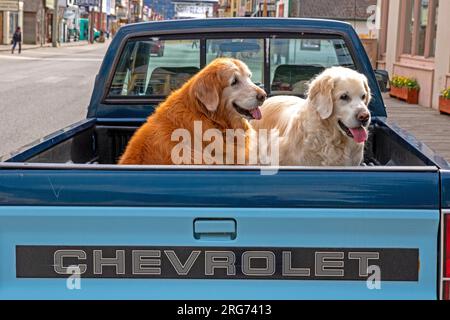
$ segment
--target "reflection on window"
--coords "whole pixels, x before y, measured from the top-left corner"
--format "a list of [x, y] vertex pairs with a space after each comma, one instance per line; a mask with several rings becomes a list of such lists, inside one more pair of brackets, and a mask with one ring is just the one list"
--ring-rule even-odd
[[428, 19], [428, 7], [429, 9], [428, 3], [429, 5], [428, 0], [421, 0], [420, 13], [419, 24], [418, 45], [418, 49], [417, 54], [421, 56], [423, 56], [425, 52], [425, 40], [427, 31]]
[[[305, 95], [309, 81], [326, 68], [333, 66], [342, 66], [355, 69], [354, 61], [343, 39], [296, 38], [292, 39], [272, 37], [265, 39], [205, 39], [206, 65], [218, 57], [227, 57], [239, 59], [248, 65], [252, 73], [252, 79], [255, 84], [263, 86], [265, 82], [265, 72], [270, 71], [270, 77], [267, 84], [272, 94], [292, 94], [301, 96]], [[183, 85], [186, 81], [198, 72], [200, 68], [200, 40], [162, 40], [155, 37], [141, 40], [130, 40], [126, 45], [118, 62], [110, 89], [108, 97], [161, 97], [166, 96]], [[269, 70], [265, 70], [265, 40], [269, 48], [267, 59], [270, 66]]]
[[292, 94], [304, 96], [306, 92], [308, 83], [314, 76], [320, 73], [326, 68], [334, 66], [343, 66], [355, 69], [353, 60], [347, 47], [342, 39], [279, 39], [275, 38], [270, 40], [270, 64], [271, 88], [272, 94]]
[[212, 39], [206, 41], [206, 59], [207, 64], [219, 57], [229, 57], [238, 59], [247, 64], [253, 74], [252, 79], [256, 84], [264, 84], [264, 39]]
[[[18, 27], [18, 13], [16, 12], [10, 12], [9, 15], [9, 34], [10, 38], [12, 38], [15, 32], [17, 27]], [[1, 27], [3, 27], [2, 25]]]
[[437, 20], [439, 0], [404, 0], [402, 3], [402, 9], [405, 13], [405, 23], [402, 27], [405, 34], [403, 45], [403, 53], [408, 54], [429, 57], [435, 56]]
[[153, 37], [153, 39], [128, 41], [117, 66], [109, 92], [109, 97], [120, 96], [166, 96], [183, 85], [187, 80], [199, 71], [200, 67], [200, 46], [198, 40], [161, 40]]
[[[435, 6], [434, 17], [432, 16], [434, 19], [434, 21], [430, 21], [430, 25], [433, 29], [431, 40], [430, 57], [435, 57], [436, 41], [437, 30], [437, 26], [439, 10], [439, 0], [435, 0]], [[430, 8], [430, 10], [433, 10], [433, 8]]]
[[404, 4], [406, 13], [406, 23], [403, 53], [407, 54], [411, 54], [414, 25], [414, 1], [412, 0], [405, 0]]

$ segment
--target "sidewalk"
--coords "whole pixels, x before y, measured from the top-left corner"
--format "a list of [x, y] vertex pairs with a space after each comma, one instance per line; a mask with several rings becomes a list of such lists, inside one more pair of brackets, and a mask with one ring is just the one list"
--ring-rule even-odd
[[443, 157], [450, 162], [450, 115], [446, 115], [442, 114], [437, 110], [416, 105], [411, 105], [385, 95], [384, 99], [387, 109], [389, 123], [396, 123], [402, 128], [409, 132], [432, 149], [439, 155]]
[[[52, 47], [52, 43], [47, 43], [41, 46], [40, 44], [36, 45], [32, 44], [22, 44], [22, 51], [27, 50], [43, 48], [48, 47]], [[59, 47], [69, 47], [80, 46], [89, 45], [88, 41], [76, 41], [78, 42], [74, 42], [60, 43]], [[0, 52], [11, 51], [12, 45], [0, 45]], [[16, 48], [16, 53], [18, 49], [18, 45]]]

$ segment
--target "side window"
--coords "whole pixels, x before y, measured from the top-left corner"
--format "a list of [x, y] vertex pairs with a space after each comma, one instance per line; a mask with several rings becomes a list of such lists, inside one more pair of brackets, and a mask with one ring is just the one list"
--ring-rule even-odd
[[304, 96], [306, 92], [308, 83], [313, 77], [321, 72], [326, 68], [334, 66], [343, 66], [351, 68], [355, 68], [353, 60], [348, 49], [345, 44], [344, 40], [340, 39], [290, 39], [274, 38], [270, 40], [270, 85], [272, 94], [292, 94]]
[[199, 40], [163, 40], [156, 38], [141, 40], [132, 40], [127, 43], [117, 66], [109, 92], [108, 97], [135, 96], [164, 96], [169, 95], [171, 91], [175, 90], [182, 86], [187, 80], [198, 72], [200, 68], [200, 49]]
[[248, 65], [252, 73], [252, 79], [255, 84], [262, 85], [264, 82], [264, 39], [206, 39], [206, 63], [208, 64], [213, 60], [220, 57], [229, 57], [239, 59]]

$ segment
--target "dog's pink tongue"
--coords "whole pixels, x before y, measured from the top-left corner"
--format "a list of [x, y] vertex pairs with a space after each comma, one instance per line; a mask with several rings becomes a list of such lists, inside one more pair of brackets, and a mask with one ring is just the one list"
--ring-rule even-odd
[[258, 108], [257, 108], [250, 110], [250, 112], [251, 114], [255, 120], [261, 120], [262, 118], [262, 114], [260, 109]]
[[362, 127], [358, 128], [354, 128], [354, 129], [349, 128], [353, 136], [354, 141], [357, 143], [361, 143], [365, 142], [368, 138], [368, 135], [366, 129]]

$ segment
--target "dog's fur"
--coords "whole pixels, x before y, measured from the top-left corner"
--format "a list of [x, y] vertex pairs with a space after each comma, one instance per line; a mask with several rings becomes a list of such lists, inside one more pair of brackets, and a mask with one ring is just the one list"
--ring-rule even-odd
[[[339, 121], [347, 127], [353, 130], [366, 130], [360, 132], [360, 140], [366, 134], [370, 121], [370, 114], [368, 107], [371, 97], [371, 93], [365, 76], [351, 69], [340, 67], [332, 67], [320, 74], [310, 83], [308, 96], [306, 100], [293, 96], [280, 96], [267, 99], [262, 108], [262, 121], [252, 122], [255, 130], [262, 129], [278, 129], [280, 137], [279, 145], [280, 151], [279, 157], [280, 165], [307, 166], [358, 166], [363, 162], [364, 143], [358, 142], [349, 136], [339, 124]], [[345, 94], [349, 99], [343, 99]]]
[[[240, 129], [245, 138], [245, 146], [235, 140], [233, 148], [234, 155], [238, 155], [242, 150], [237, 148], [245, 148], [245, 154], [248, 159], [248, 152], [249, 136], [252, 129], [248, 121], [254, 118], [242, 113], [242, 109], [248, 111], [255, 110], [260, 114], [258, 107], [263, 103], [267, 94], [250, 80], [251, 73], [248, 67], [242, 62], [235, 59], [221, 58], [215, 60], [189, 80], [179, 89], [175, 91], [162, 103], [158, 106], [153, 115], [148, 118], [146, 123], [134, 134], [119, 162], [123, 165], [169, 165], [174, 164], [171, 158], [172, 149], [180, 142], [171, 140], [172, 133], [178, 129], [185, 129], [189, 131], [193, 141], [194, 137], [194, 121], [202, 121], [202, 133], [209, 129], [218, 129], [223, 135], [224, 146], [222, 155], [214, 155], [223, 159], [224, 164], [227, 158], [226, 153], [227, 149], [225, 135], [227, 129]], [[194, 164], [194, 147], [191, 151], [192, 164]], [[203, 142], [203, 148], [209, 143]], [[241, 108], [240, 114], [236, 106]]]

